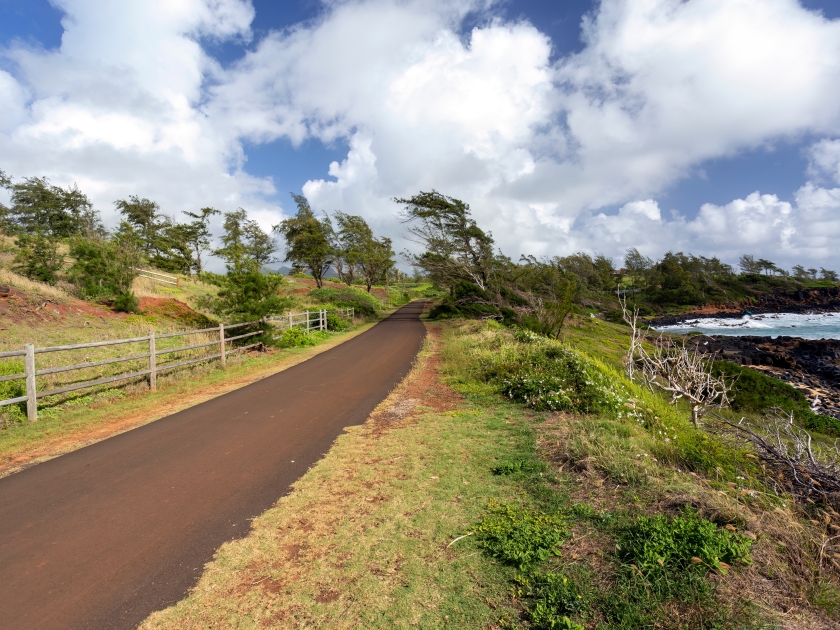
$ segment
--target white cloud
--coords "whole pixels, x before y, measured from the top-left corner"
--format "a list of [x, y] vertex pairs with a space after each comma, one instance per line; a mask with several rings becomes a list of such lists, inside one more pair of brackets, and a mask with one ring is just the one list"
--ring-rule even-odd
[[810, 147], [809, 156], [810, 160], [809, 169], [809, 174], [814, 177], [819, 178], [827, 178], [835, 183], [840, 184], [840, 140], [823, 139]]
[[238, 0], [167, 0], [112, 3], [89, 0], [63, 0], [58, 4], [66, 13], [62, 21], [64, 31], [60, 48], [51, 52], [14, 43], [5, 53], [16, 79], [0, 72], [0, 99], [14, 99], [23, 110], [0, 104], [3, 119], [10, 118], [14, 124], [0, 124], [0, 168], [12, 175], [48, 175], [59, 185], [77, 183], [94, 201], [110, 225], [116, 224], [112, 201], [133, 194], [155, 198], [169, 214], [210, 204], [229, 210], [243, 204], [253, 208], [266, 227], [280, 214], [275, 204], [264, 202], [264, 196], [273, 192], [271, 181], [254, 178], [241, 171], [241, 147], [200, 111], [206, 81], [220, 70], [202, 49], [197, 38], [248, 38], [253, 9], [249, 2]]
[[670, 218], [662, 220], [657, 202], [649, 200], [626, 203], [615, 215], [598, 214], [583, 220], [571, 230], [572, 236], [578, 238], [581, 246], [593, 250], [608, 249], [622, 255], [629, 247], [636, 247], [644, 254], [655, 257], [660, 256], [666, 251], [692, 252], [696, 255], [716, 256], [734, 263], [742, 253], [758, 254], [788, 268], [799, 263], [837, 264], [836, 244], [840, 238], [840, 188], [828, 189], [808, 183], [795, 193], [794, 203], [782, 201], [775, 195], [754, 192], [742, 199], [737, 199], [723, 206], [704, 204], [693, 220], [672, 211]]
[[[837, 191], [819, 187], [825, 177], [840, 185], [840, 140], [817, 141], [810, 153], [812, 183], [800, 189], [793, 205], [759, 192], [723, 206], [703, 205], [695, 218], [661, 212], [655, 195], [705, 161], [807, 134], [840, 136], [840, 23], [805, 10], [794, 0], [602, 0], [584, 26], [583, 52], [551, 62], [551, 41], [532, 24], [495, 20], [491, 0], [351, 0], [325, 4], [318, 19], [266, 36], [249, 48], [241, 61], [223, 69], [201, 47], [200, 38], [250, 40], [253, 9], [248, 0], [193, 0], [109, 3], [99, 0], [60, 0], [65, 31], [58, 51], [36, 50], [17, 44], [5, 52], [11, 75], [0, 71], [0, 167], [13, 174], [48, 174], [62, 183], [78, 182], [105, 211], [113, 199], [133, 193], [154, 197], [172, 211], [210, 204], [227, 209], [245, 204], [266, 226], [277, 221], [281, 208], [265, 200], [273, 183], [244, 173], [242, 141], [341, 139], [351, 146], [346, 159], [324, 167], [329, 179], [314, 179], [302, 186], [315, 208], [364, 214], [381, 232], [399, 236], [392, 199], [433, 188], [469, 201], [480, 224], [491, 230], [506, 253], [562, 254], [584, 248], [619, 255], [632, 244], [656, 256], [668, 249], [735, 255], [747, 246], [764, 256], [799, 256], [816, 261], [837, 256], [827, 244], [836, 232]], [[462, 21], [471, 10], [485, 19], [469, 33], [461, 33]], [[601, 210], [621, 206], [615, 215]]]

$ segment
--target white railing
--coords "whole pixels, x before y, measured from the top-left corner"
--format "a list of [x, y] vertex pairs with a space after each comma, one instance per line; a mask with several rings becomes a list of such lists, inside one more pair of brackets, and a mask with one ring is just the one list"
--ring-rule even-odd
[[[32, 344], [25, 344], [23, 349], [0, 352], [0, 359], [24, 357], [24, 372], [10, 375], [0, 375], [0, 382], [15, 380], [25, 380], [25, 395], [0, 401], [0, 407], [26, 402], [28, 420], [37, 421], [37, 399], [133, 378], [148, 376], [150, 390], [157, 390], [157, 374], [163, 371], [204, 361], [220, 359], [221, 367], [225, 368], [228, 355], [261, 346], [262, 342], [228, 348], [229, 343], [264, 333], [264, 323], [270, 323], [280, 329], [297, 326], [307, 330], [327, 330], [327, 309], [267, 318], [255, 321], [226, 325], [221, 323], [216, 327], [158, 335], [152, 329], [147, 336], [88, 343], [37, 348]], [[36, 355], [131, 343], [148, 343], [148, 351], [101, 360], [41, 369], [36, 368]], [[127, 373], [72, 384], [38, 392], [35, 377], [143, 359], [148, 359], [148, 368]], [[208, 342], [161, 349], [157, 349], [157, 342], [161, 340], [199, 334], [210, 334], [218, 332], [218, 339]], [[211, 354], [161, 365], [157, 361], [158, 357], [206, 347], [218, 349]], [[228, 337], [227, 332], [245, 326], [261, 326], [258, 330]], [[354, 309], [336, 309], [341, 317], [353, 318]]]
[[162, 273], [147, 269], [136, 268], [136, 271], [139, 272], [139, 276], [145, 278], [158, 282], [180, 286], [180, 279], [176, 276]]

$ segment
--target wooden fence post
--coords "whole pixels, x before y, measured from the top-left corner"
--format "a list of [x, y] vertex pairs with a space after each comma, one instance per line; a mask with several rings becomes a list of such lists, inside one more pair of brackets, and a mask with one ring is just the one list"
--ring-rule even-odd
[[26, 380], [25, 384], [27, 399], [27, 417], [30, 422], [37, 421], [37, 407], [35, 359], [34, 344], [25, 344], [25, 366]]
[[220, 346], [220, 358], [221, 366], [224, 370], [226, 367], [226, 349], [224, 328], [224, 324], [220, 322], [219, 326]]
[[306, 329], [307, 335], [310, 331], [310, 314], [308, 310], [306, 312]]
[[157, 387], [156, 376], [156, 343], [154, 330], [149, 330], [149, 367], [150, 371], [149, 376], [149, 385], [151, 391], [156, 391]]
[[290, 329], [293, 325], [293, 316], [291, 310], [289, 313], [289, 322], [288, 326]]

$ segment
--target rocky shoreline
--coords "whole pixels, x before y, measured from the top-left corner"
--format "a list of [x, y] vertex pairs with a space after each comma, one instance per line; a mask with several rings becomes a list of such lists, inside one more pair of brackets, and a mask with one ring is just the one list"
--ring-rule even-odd
[[788, 383], [803, 392], [812, 403], [818, 395], [820, 402], [817, 412], [840, 419], [840, 340], [807, 340], [799, 338], [782, 336], [774, 338], [759, 336], [710, 336], [698, 335], [690, 338], [701, 352], [717, 354], [719, 358], [756, 369]]
[[737, 302], [709, 304], [700, 309], [680, 314], [659, 316], [645, 322], [653, 327], [680, 325], [688, 320], [708, 318], [727, 318], [736, 319], [748, 314], [801, 313], [817, 313], [840, 312], [840, 287], [832, 287], [791, 292], [779, 292], [761, 294], [754, 299]]

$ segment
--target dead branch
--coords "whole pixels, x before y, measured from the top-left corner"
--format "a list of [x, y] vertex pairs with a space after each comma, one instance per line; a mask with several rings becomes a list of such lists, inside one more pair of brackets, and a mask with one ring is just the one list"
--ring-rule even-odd
[[[695, 345], [692, 350], [684, 341], [676, 343], [660, 334], [656, 339], [647, 339], [643, 330], [638, 327], [638, 311], [628, 312], [626, 298], [619, 289], [618, 296], [624, 320], [632, 328], [630, 345], [624, 363], [629, 378], [637, 377], [652, 391], [656, 389], [667, 393], [671, 398], [670, 403], [675, 405], [683, 399], [689, 403], [692, 423], [696, 427], [711, 407], [727, 407], [730, 402], [729, 395], [733, 387], [733, 381], [714, 373], [712, 360], [701, 353]], [[650, 349], [645, 347], [646, 340]]]
[[775, 407], [766, 417], [763, 423], [756, 427], [742, 420], [736, 423], [717, 416], [714, 426], [715, 430], [749, 443], [762, 463], [768, 480], [777, 492], [781, 490], [789, 493], [800, 503], [813, 503], [815, 499], [836, 507], [840, 504], [840, 451], [836, 440], [831, 447], [814, 445], [811, 434], [794, 423], [793, 415]]

